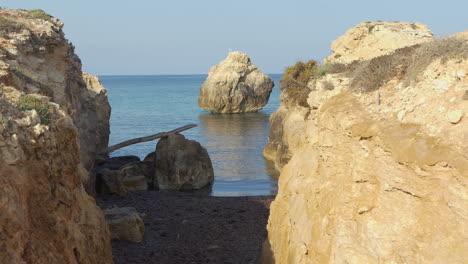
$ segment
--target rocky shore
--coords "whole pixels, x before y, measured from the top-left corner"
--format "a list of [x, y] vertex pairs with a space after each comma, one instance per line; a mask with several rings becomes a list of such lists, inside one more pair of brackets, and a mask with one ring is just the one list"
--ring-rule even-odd
[[[297, 63], [287, 68], [281, 82], [281, 107], [270, 117], [270, 134], [263, 154], [281, 170], [278, 195], [274, 197], [208, 197], [195, 192], [213, 183], [213, 168], [207, 152], [200, 144], [174, 132], [164, 133], [155, 150], [142, 161], [137, 157], [107, 157], [110, 109], [106, 91], [97, 78], [82, 72], [80, 60], [62, 31], [63, 23], [40, 10], [0, 10], [0, 263], [98, 263], [441, 263], [465, 263], [468, 258], [467, 234], [468, 226], [468, 149], [466, 145], [468, 102], [468, 33], [464, 32], [442, 39], [435, 39], [426, 25], [401, 22], [368, 22], [357, 25], [332, 44], [333, 54], [321, 63], [313, 60]], [[260, 110], [267, 102], [273, 83], [254, 66], [245, 54], [234, 52], [212, 70], [200, 93], [199, 105], [215, 113], [241, 113]], [[228, 93], [217, 94], [216, 85]], [[160, 190], [148, 192], [148, 186]]]
[[213, 169], [207, 151], [197, 142], [175, 133], [164, 135], [153, 152], [142, 162], [136, 157], [108, 157], [102, 151], [108, 147], [110, 107], [107, 98], [107, 92], [97, 77], [82, 72], [80, 60], [62, 30], [63, 22], [39, 10], [18, 10], [0, 9], [0, 189], [0, 263], [188, 263], [255, 263], [259, 259], [262, 241], [266, 238], [266, 223], [271, 197], [217, 198], [191, 193], [159, 191], [148, 191], [148, 189], [195, 190], [213, 184]]

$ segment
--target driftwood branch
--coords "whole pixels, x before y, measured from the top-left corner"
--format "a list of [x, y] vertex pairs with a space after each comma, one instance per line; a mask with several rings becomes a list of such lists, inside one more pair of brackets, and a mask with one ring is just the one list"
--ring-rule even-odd
[[149, 136], [137, 138], [125, 141], [109, 147], [103, 150], [98, 154], [100, 155], [110, 153], [118, 149], [131, 145], [139, 143], [153, 140], [159, 138], [167, 136], [174, 133], [178, 133], [192, 128], [198, 126], [195, 124], [190, 124], [170, 131], [168, 132], [163, 132], [159, 133]]

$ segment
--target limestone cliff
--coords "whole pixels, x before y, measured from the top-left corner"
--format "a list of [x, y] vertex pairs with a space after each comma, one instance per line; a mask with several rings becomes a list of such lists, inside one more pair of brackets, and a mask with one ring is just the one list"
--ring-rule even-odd
[[[409, 49], [399, 49], [388, 55], [363, 62], [335, 73], [331, 72], [311, 80], [306, 107], [283, 103], [273, 117], [272, 130], [283, 132], [271, 133], [265, 157], [273, 158], [282, 169], [279, 181], [279, 193], [272, 204], [268, 227], [268, 239], [265, 244], [263, 262], [288, 263], [464, 263], [468, 257], [468, 200], [468, 149], [466, 144], [468, 137], [467, 102], [468, 45], [459, 39], [450, 38], [417, 45]], [[375, 75], [382, 74], [379, 79], [365, 78], [367, 82], [358, 79], [371, 73]], [[390, 65], [393, 70], [380, 71], [378, 65]], [[285, 165], [277, 161], [284, 157], [288, 160]], [[277, 150], [286, 148], [288, 157]]]
[[394, 50], [405, 47], [430, 41], [434, 39], [433, 34], [426, 25], [418, 23], [396, 22], [384, 22], [379, 21], [375, 22], [369, 22], [361, 23], [347, 31], [345, 34], [333, 42], [331, 48], [334, 53], [324, 60], [331, 62], [349, 63], [356, 60], [365, 60], [390, 53]]
[[[72, 118], [79, 132], [81, 157], [84, 167], [88, 170], [92, 167], [96, 153], [108, 144], [110, 108], [107, 99], [107, 93], [96, 78], [82, 73], [80, 60], [74, 52], [74, 46], [66, 40], [62, 30], [63, 22], [46, 14], [39, 10], [28, 11], [0, 9], [0, 82], [13, 87], [27, 94], [32, 93], [38, 93], [50, 97], [52, 101], [62, 106]], [[92, 185], [87, 189], [92, 193]]]
[[[73, 47], [64, 39], [60, 21], [47, 15], [41, 11], [28, 11], [0, 9], [0, 191], [0, 263], [113, 263], [108, 228], [101, 210], [96, 206], [95, 201], [84, 191], [83, 182], [87, 181], [88, 173], [84, 166], [91, 164], [92, 157], [85, 154], [95, 152], [97, 146], [92, 145], [95, 141], [85, 141], [98, 129], [92, 118], [97, 115], [93, 97], [89, 96], [93, 91], [88, 90], [82, 76], [79, 59], [73, 52]], [[80, 154], [80, 142], [82, 149], [83, 160]], [[104, 94], [99, 90], [96, 94]]]
[[251, 62], [250, 58], [246, 54], [236, 51], [229, 53], [228, 57], [218, 65], [211, 67], [207, 78], [201, 87], [198, 102], [200, 107], [215, 113], [234, 113], [255, 112], [262, 109], [267, 103], [271, 92], [274, 85], [273, 80], [263, 73], [255, 66]]

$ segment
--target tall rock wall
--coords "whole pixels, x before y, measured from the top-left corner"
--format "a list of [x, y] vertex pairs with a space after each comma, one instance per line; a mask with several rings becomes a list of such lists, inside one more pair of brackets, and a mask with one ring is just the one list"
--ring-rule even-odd
[[102, 95], [102, 91], [97, 91], [95, 97], [89, 96], [90, 91], [83, 79], [78, 58], [73, 52], [73, 47], [63, 38], [62, 23], [40, 11], [0, 10], [0, 263], [10, 264], [25, 263], [112, 263], [112, 256], [109, 231], [101, 211], [90, 196], [85, 192], [83, 185], [89, 177], [86, 167], [90, 165], [93, 158], [85, 154], [96, 152], [95, 140], [86, 142], [91, 136], [85, 133], [96, 133], [96, 119], [84, 120], [97, 115], [94, 100]]
[[[311, 90], [308, 96], [308, 112], [300, 111], [300, 107], [282, 105], [279, 109], [283, 131], [277, 145], [270, 139], [273, 146], [288, 145], [290, 160], [282, 168], [279, 180], [279, 193], [272, 204], [268, 226], [268, 236], [263, 255], [264, 263], [462, 263], [468, 259], [468, 187], [468, 150], [467, 143], [468, 80], [468, 48], [459, 42], [453, 44], [449, 41], [429, 42], [414, 52], [425, 58], [432, 58], [428, 64], [422, 64], [419, 76], [413, 77], [415, 65], [402, 65], [401, 70], [376, 90], [357, 89], [353, 85], [353, 75], [346, 72], [327, 75], [311, 81]], [[441, 47], [450, 47], [450, 55], [438, 57], [432, 55]], [[397, 52], [385, 58], [394, 62], [396, 56], [413, 56], [405, 53]], [[298, 137], [288, 136], [290, 126], [294, 131]], [[277, 159], [279, 154], [273, 151], [269, 157]], [[325, 89], [325, 84], [331, 84], [334, 89]], [[374, 65], [373, 61], [365, 64]]]
[[81, 73], [81, 60], [74, 52], [74, 47], [65, 38], [62, 30], [63, 22], [40, 11], [28, 11], [0, 9], [0, 44], [0, 81], [6, 85], [10, 85], [27, 94], [32, 93], [39, 93], [50, 97], [53, 102], [57, 103], [67, 110], [78, 130], [80, 141], [81, 158], [86, 169], [90, 169], [93, 165], [94, 159], [97, 152], [108, 145], [110, 109], [105, 88], [100, 84], [96, 77]]
[[35, 94], [51, 111], [49, 125], [43, 125], [37, 110], [21, 111], [17, 109], [14, 88], [6, 86], [1, 89], [9, 92], [0, 99], [1, 106], [0, 127], [0, 210], [0, 263], [112, 263], [112, 256], [110, 244], [110, 234], [102, 213], [93, 199], [86, 194], [82, 183], [88, 175], [80, 160], [77, 131], [72, 120], [57, 104], [47, 103], [48, 99]]

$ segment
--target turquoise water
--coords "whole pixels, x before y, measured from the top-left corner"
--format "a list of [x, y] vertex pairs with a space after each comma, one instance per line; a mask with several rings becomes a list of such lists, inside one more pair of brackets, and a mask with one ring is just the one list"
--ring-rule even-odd
[[[268, 104], [265, 108], [257, 113], [221, 115], [215, 115], [198, 107], [199, 88], [205, 79], [207, 75], [162, 75], [140, 76], [100, 76], [101, 83], [107, 88], [110, 103], [112, 107], [110, 145], [130, 139], [167, 131], [193, 123], [199, 126], [183, 132], [186, 138], [196, 140], [207, 149], [214, 167], [215, 179], [211, 192], [215, 196], [239, 196], [276, 194], [277, 188], [277, 173], [269, 162], [264, 161], [262, 152], [267, 140], [269, 126], [268, 122], [270, 114], [277, 109], [279, 102], [278, 82], [281, 75], [273, 74], [269, 76], [276, 82]], [[133, 145], [114, 152], [112, 156], [135, 155], [143, 159], [148, 153], [154, 151], [156, 141]]]

